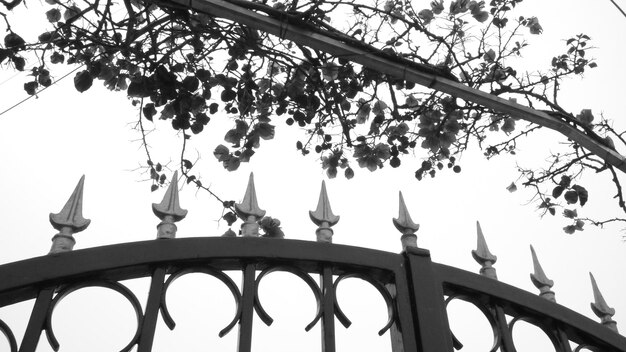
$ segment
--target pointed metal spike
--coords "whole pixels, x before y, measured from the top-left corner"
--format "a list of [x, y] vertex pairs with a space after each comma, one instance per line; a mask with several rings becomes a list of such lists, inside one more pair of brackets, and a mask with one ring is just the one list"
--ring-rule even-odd
[[178, 171], [175, 171], [172, 179], [160, 204], [153, 203], [152, 207], [154, 214], [162, 220], [167, 216], [172, 216], [174, 221], [179, 221], [185, 218], [187, 214], [187, 210], [181, 209], [179, 202], [178, 179]]
[[73, 233], [75, 233], [85, 230], [90, 223], [90, 220], [83, 218], [82, 213], [83, 191], [85, 175], [83, 175], [80, 179], [72, 194], [61, 211], [56, 214], [50, 213], [49, 218], [52, 225], [55, 229], [60, 231], [65, 227], [71, 228]]
[[177, 230], [175, 223], [185, 218], [187, 214], [187, 210], [182, 209], [179, 204], [178, 181], [178, 173], [176, 170], [169, 185], [160, 204], [153, 203], [152, 208], [155, 215], [162, 220], [157, 226], [157, 238], [162, 239], [168, 239], [175, 238]]
[[480, 274], [497, 280], [496, 270], [491, 266], [497, 261], [497, 257], [490, 252], [485, 239], [479, 221], [476, 222], [477, 228], [477, 249], [472, 251], [472, 256], [482, 267], [480, 270]]
[[249, 180], [245, 194], [242, 202], [235, 204], [235, 208], [238, 214], [242, 219], [246, 220], [248, 217], [253, 216], [259, 219], [263, 217], [266, 213], [266, 211], [259, 208], [257, 200], [256, 190], [255, 189], [253, 173], [250, 173]]
[[332, 236], [335, 232], [330, 228], [339, 222], [340, 216], [335, 215], [332, 210], [326, 188], [325, 181], [322, 181], [321, 189], [316, 211], [309, 211], [310, 219], [319, 227], [316, 231], [317, 241], [320, 242], [332, 243]]
[[329, 226], [333, 226], [339, 221], [340, 217], [335, 215], [332, 211], [325, 183], [323, 180], [322, 184], [318, 202], [317, 207], [315, 211], [309, 211], [310, 218], [316, 225], [320, 226], [323, 222], [327, 222]]
[[550, 290], [554, 283], [552, 280], [548, 279], [539, 262], [535, 251], [532, 245], [530, 245], [531, 254], [533, 263], [534, 273], [530, 274], [531, 281], [540, 291], [540, 296], [551, 301], [556, 302], [554, 292]]
[[75, 241], [72, 234], [85, 230], [90, 223], [90, 219], [84, 219], [82, 215], [82, 207], [84, 180], [85, 178], [84, 174], [80, 179], [72, 194], [61, 211], [56, 214], [50, 213], [49, 218], [52, 225], [59, 233], [53, 236], [51, 249], [49, 253], [51, 254], [72, 251]]
[[595, 279], [591, 272], [589, 274], [590, 276], [594, 298], [594, 302], [590, 304], [591, 308], [595, 315], [601, 319], [601, 323], [611, 329], [617, 332], [617, 328], [616, 323], [611, 317], [615, 314], [615, 310], [613, 308], [609, 307], [600, 291], [598, 287]]
[[413, 222], [411, 218], [410, 214], [407, 208], [401, 190], [399, 193], [399, 213], [398, 218], [393, 218], [392, 220], [394, 225], [402, 234], [401, 240], [404, 250], [408, 246], [413, 247], [417, 247], [417, 237], [415, 234], [419, 229], [420, 225]]

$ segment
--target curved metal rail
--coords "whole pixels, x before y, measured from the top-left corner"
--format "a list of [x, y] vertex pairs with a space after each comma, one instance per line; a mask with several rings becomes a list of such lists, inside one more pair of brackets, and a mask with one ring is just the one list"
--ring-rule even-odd
[[[258, 285], [265, 275], [275, 271], [288, 272], [303, 280], [312, 291], [317, 303], [317, 314], [305, 328], [308, 332], [319, 320], [321, 324], [323, 351], [335, 352], [335, 318], [348, 327], [350, 321], [342, 311], [336, 299], [336, 288], [343, 279], [350, 277], [359, 278], [372, 285], [380, 293], [387, 305], [390, 318], [380, 333], [390, 329], [393, 351], [451, 351], [462, 346], [451, 333], [446, 312], [446, 299], [462, 299], [473, 303], [486, 315], [494, 330], [494, 351], [515, 351], [511, 331], [518, 320], [528, 321], [544, 331], [558, 351], [571, 352], [570, 341], [593, 350], [626, 352], [626, 338], [571, 310], [516, 288], [482, 276], [431, 262], [428, 250], [413, 248], [398, 254], [335, 244], [259, 238], [188, 238], [127, 243], [43, 256], [0, 266], [0, 307], [35, 298], [35, 304], [20, 346], [9, 325], [0, 320], [0, 330], [8, 340], [12, 352], [36, 351], [41, 333], [45, 332], [52, 347], [58, 351], [59, 343], [54, 336], [51, 318], [54, 308], [67, 294], [84, 287], [97, 286], [113, 290], [123, 295], [132, 305], [137, 317], [137, 331], [122, 351], [151, 351], [159, 312], [171, 330], [176, 324], [167, 309], [166, 299], [168, 286], [179, 277], [194, 272], [214, 276], [227, 286], [235, 299], [237, 308], [234, 319], [219, 333], [221, 337], [239, 325], [238, 351], [250, 352], [254, 312], [269, 326], [273, 320], [261, 305], [257, 292]], [[152, 277], [148, 296], [139, 298], [119, 281], [142, 277]], [[224, 270], [240, 270], [244, 282], [239, 287], [225, 274]], [[147, 302], [144, 309], [139, 303], [142, 298]]]

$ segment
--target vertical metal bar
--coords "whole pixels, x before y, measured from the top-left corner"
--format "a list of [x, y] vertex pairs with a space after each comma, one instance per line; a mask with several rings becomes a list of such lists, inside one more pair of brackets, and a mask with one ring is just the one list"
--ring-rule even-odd
[[426, 352], [453, 352], [452, 337], [448, 321], [441, 282], [435, 275], [432, 268], [432, 263], [429, 251], [419, 248], [407, 247], [405, 252], [408, 259], [410, 277], [410, 282], [409, 286], [412, 292], [415, 325], [414, 327], [417, 340], [420, 347], [419, 351]]
[[500, 352], [516, 352], [513, 341], [512, 337], [505, 314], [501, 306], [495, 305], [495, 309], [497, 324], [497, 328], [499, 332], [500, 336]]
[[321, 279], [322, 301], [322, 307], [323, 313], [321, 321], [322, 339], [322, 352], [335, 352], [335, 305], [335, 294], [333, 286], [333, 278], [332, 267], [329, 265], [324, 265], [322, 272]]
[[22, 352], [35, 352], [42, 332], [44, 329], [46, 320], [52, 301], [55, 289], [53, 288], [45, 288], [40, 291], [37, 297], [21, 344], [19, 351]]
[[557, 327], [557, 337], [561, 346], [558, 346], [562, 349], [558, 352], [572, 352], [572, 351], [567, 334], [559, 327]]
[[390, 332], [393, 352], [410, 352], [417, 351], [417, 342], [415, 333], [415, 329], [412, 311], [410, 288], [407, 278], [409, 277], [409, 272], [406, 266], [403, 266], [395, 272], [395, 285], [388, 285], [394, 289], [389, 291], [395, 295], [396, 306], [397, 312], [396, 321], [392, 327]]
[[242, 302], [241, 316], [239, 322], [239, 326], [238, 352], [250, 352], [251, 350], [253, 323], [254, 302], [255, 296], [255, 272], [256, 270], [254, 264], [245, 264], [243, 275]]
[[142, 323], [141, 334], [139, 340], [137, 352], [150, 352], [152, 349], [156, 326], [159, 314], [159, 310], [161, 303], [161, 297], [163, 289], [166, 272], [165, 268], [156, 268], [153, 272], [144, 315]]

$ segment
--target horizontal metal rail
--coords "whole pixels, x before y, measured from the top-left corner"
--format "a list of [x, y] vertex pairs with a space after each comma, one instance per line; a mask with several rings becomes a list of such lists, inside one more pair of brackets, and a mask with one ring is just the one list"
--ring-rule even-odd
[[[252, 316], [252, 310], [259, 310], [262, 322], [270, 319], [255, 299], [257, 282], [266, 274], [276, 270], [289, 271], [306, 281], [316, 294], [320, 308], [318, 316], [311, 324], [321, 318], [326, 351], [334, 351], [334, 315], [344, 326], [347, 320], [335, 302], [333, 285], [337, 285], [342, 278], [357, 277], [373, 283], [385, 298], [390, 309], [390, 323], [399, 324], [394, 333], [401, 333], [401, 347], [394, 345], [394, 351], [434, 351], [451, 350], [451, 340], [443, 295], [464, 298], [498, 314], [493, 327], [510, 334], [511, 325], [502, 314], [507, 314], [516, 319], [530, 319], [549, 331], [558, 331], [560, 340], [589, 345], [604, 351], [626, 352], [626, 338], [580, 314], [530, 293], [492, 279], [441, 264], [432, 263], [427, 250], [408, 248], [403, 255], [362, 248], [334, 244], [282, 239], [205, 237], [147, 241], [113, 245], [43, 256], [0, 266], [0, 307], [34, 298], [36, 302], [20, 351], [35, 351], [42, 329], [51, 334], [50, 313], [56, 303], [66, 295], [83, 287], [103, 286], [123, 294], [134, 304], [139, 327], [127, 350], [137, 344], [140, 351], [150, 351], [159, 308], [168, 324], [173, 323], [162, 298], [171, 282], [186, 273], [197, 272], [208, 273], [229, 284], [235, 298], [242, 302], [240, 315], [229, 326], [229, 330], [239, 320], [242, 328], [240, 351], [249, 352]], [[145, 313], [134, 295], [117, 281], [150, 276], [152, 281]], [[223, 274], [222, 270], [240, 270], [245, 278], [241, 291]], [[318, 274], [321, 280], [318, 287], [309, 274]], [[1, 325], [0, 330], [12, 340], [7, 326]], [[386, 292], [385, 285], [394, 286], [393, 293]], [[53, 334], [49, 339], [56, 342]]]
[[558, 326], [565, 331], [569, 339], [578, 343], [582, 343], [590, 341], [601, 342], [603, 346], [596, 346], [605, 351], [626, 351], [626, 338], [602, 325], [572, 310], [528, 292], [487, 277], [470, 273], [460, 269], [440, 264], [433, 263], [434, 270], [438, 278], [443, 283], [445, 295], [466, 295], [484, 303], [496, 304], [502, 307], [506, 313], [512, 316], [522, 316], [535, 319], [539, 321], [548, 322], [550, 326]]
[[384, 276], [400, 267], [403, 263], [403, 257], [397, 254], [364, 248], [332, 244], [295, 240], [286, 240], [259, 238], [242, 238], [204, 237], [202, 238], [183, 238], [172, 240], [153, 240], [112, 245], [47, 255], [7, 264], [0, 266], [0, 307], [19, 301], [35, 297], [41, 287], [60, 282], [82, 280], [93, 278], [112, 280], [122, 280], [150, 276], [154, 267], [166, 264], [204, 262], [208, 261], [223, 270], [239, 270], [246, 263], [257, 259], [285, 261], [307, 272], [320, 272], [320, 263], [334, 263], [335, 273], [341, 273], [342, 268], [360, 269], [384, 281]]
[[[626, 158], [615, 150], [563, 121], [548, 114], [487, 93], [433, 73], [418, 69], [413, 65], [408, 65], [376, 52], [367, 51], [357, 47], [348, 42], [337, 39], [327, 31], [320, 29], [314, 31], [285, 21], [267, 16], [247, 9], [234, 3], [221, 0], [169, 0], [169, 2], [205, 13], [237, 22], [251, 27], [295, 42], [360, 64], [396, 78], [410, 81], [423, 86], [440, 91], [465, 100], [476, 103], [500, 113], [525, 120], [556, 131], [562, 134], [623, 172], [626, 172]], [[168, 1], [159, 4], [167, 6]]]

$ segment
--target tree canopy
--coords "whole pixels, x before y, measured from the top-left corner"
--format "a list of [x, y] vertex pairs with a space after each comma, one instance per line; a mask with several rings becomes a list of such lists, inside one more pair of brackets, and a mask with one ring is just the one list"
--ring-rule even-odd
[[[211, 192], [194, 172], [195, 163], [185, 152], [185, 146], [201, 134], [213, 118], [231, 121], [231, 127], [224, 131], [224, 142], [213, 151], [216, 160], [231, 172], [252, 158], [263, 140], [274, 139], [276, 124], [287, 124], [303, 135], [294, 147], [304, 155], [317, 155], [328, 177], [354, 177], [357, 167], [373, 171], [385, 167], [400, 168], [416, 157], [422, 161], [406, 172], [414, 172], [417, 181], [444, 172], [461, 172], [461, 154], [472, 145], [479, 145], [486, 158], [515, 154], [518, 142], [541, 127], [477, 103], [426, 87], [404, 77], [393, 76], [308, 45], [306, 40], [287, 40], [285, 33], [272, 34], [216, 15], [184, 1], [125, 0], [119, 3], [108, 0], [47, 0], [46, 16], [50, 29], [31, 39], [12, 31], [12, 9], [27, 5], [21, 0], [0, 0], [6, 33], [0, 51], [0, 62], [4, 69], [26, 70], [26, 60], [37, 62], [23, 88], [30, 96], [54, 84], [57, 65], [75, 66], [74, 85], [79, 92], [85, 92], [98, 80], [112, 91], [122, 91], [141, 112], [136, 123], [146, 145], [146, 127], [155, 119], [171, 121], [172, 130], [181, 136], [180, 170], [188, 182]], [[542, 111], [560, 123], [589, 137], [595, 143], [613, 151], [626, 145], [621, 132], [614, 129], [612, 123], [588, 109], [572, 112], [559, 104], [560, 87], [568, 77], [579, 76], [598, 65], [590, 56], [591, 40], [585, 33], [568, 37], [544, 68], [527, 69], [521, 56], [528, 44], [525, 38], [543, 33], [538, 17], [520, 15], [521, 0], [495, 0], [491, 1], [445, 0], [419, 3], [399, 0], [371, 1], [345, 0], [265, 0], [261, 1], [231, 0], [227, 3], [311, 33], [321, 33], [342, 43], [403, 66]], [[579, 180], [583, 172], [606, 172], [615, 186], [617, 206], [626, 212], [626, 207], [616, 166], [565, 137], [566, 151], [548, 156], [547, 163], [519, 169], [522, 185], [534, 188], [538, 207], [548, 214], [561, 213], [567, 219], [564, 232], [573, 233], [589, 222], [599, 225], [624, 219], [588, 219], [577, 215], [590, 196]], [[153, 191], [167, 182], [167, 174], [146, 148]], [[236, 220], [235, 212], [227, 211], [223, 218], [230, 223]], [[234, 205], [211, 193], [229, 209]]]

